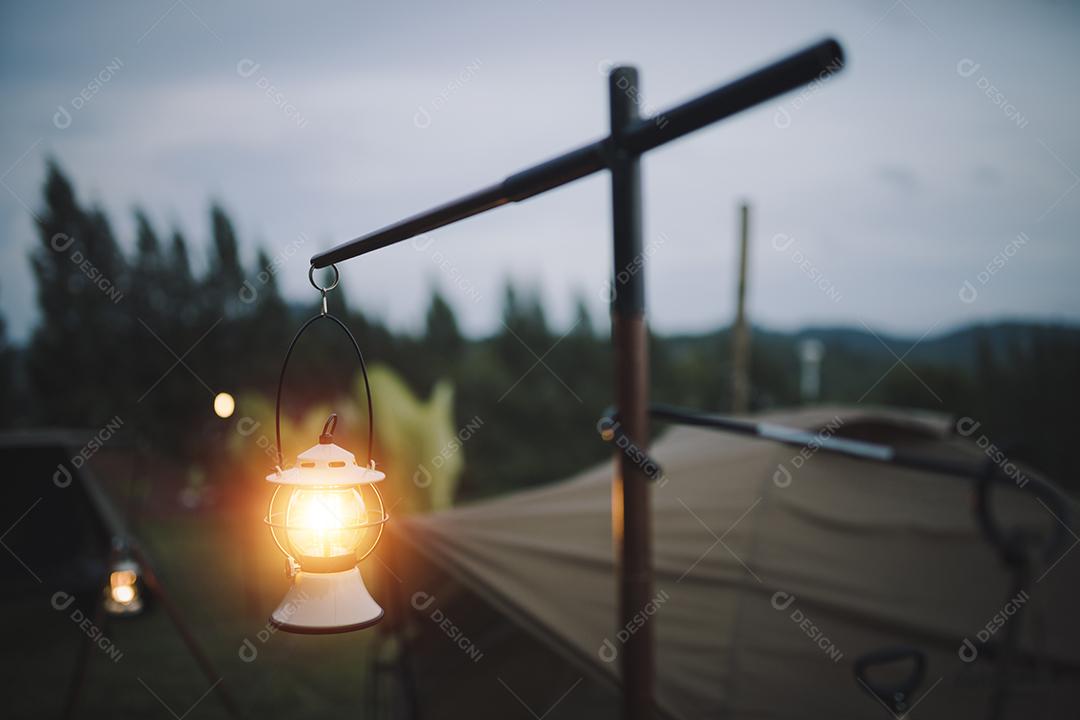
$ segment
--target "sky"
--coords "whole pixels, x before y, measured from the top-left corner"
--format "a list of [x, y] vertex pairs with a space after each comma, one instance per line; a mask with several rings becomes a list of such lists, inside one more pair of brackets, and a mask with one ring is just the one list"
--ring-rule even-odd
[[[257, 244], [268, 248], [287, 298], [315, 301], [307, 276], [309, 255], [483, 186], [607, 133], [606, 69], [616, 62], [638, 66], [645, 110], [655, 113], [829, 35], [842, 42], [848, 63], [841, 75], [761, 106], [652, 152], [643, 161], [647, 298], [650, 324], [661, 333], [699, 332], [730, 323], [735, 305], [737, 207], [744, 200], [751, 208], [748, 308], [753, 323], [783, 330], [815, 325], [861, 325], [896, 334], [930, 337], [968, 323], [1006, 319], [1079, 321], [1080, 138], [1075, 131], [1080, 93], [1080, 3], [931, 2], [927, 0], [737, 2], [360, 2], [276, 3], [147, 0], [96, 5], [77, 2], [5, 3], [0, 10], [0, 310], [15, 341], [25, 340], [37, 319], [29, 262], [47, 157], [57, 159], [84, 200], [104, 207], [123, 246], [134, 244], [133, 209], [143, 208], [161, 233], [180, 227], [192, 244], [197, 264], [206, 252], [210, 202], [219, 201], [235, 221], [249, 265]], [[420, 329], [433, 285], [450, 298], [466, 331], [479, 335], [497, 328], [503, 288], [508, 279], [539, 291], [554, 326], [568, 326], [577, 300], [583, 297], [598, 324], [604, 320], [611, 270], [609, 178], [603, 173], [340, 266], [350, 304], [403, 330]]]

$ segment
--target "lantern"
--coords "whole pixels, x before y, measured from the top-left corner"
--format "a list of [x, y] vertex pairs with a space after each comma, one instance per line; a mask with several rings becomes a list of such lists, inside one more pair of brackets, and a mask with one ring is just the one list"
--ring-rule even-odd
[[144, 606], [140, 583], [140, 569], [137, 563], [129, 557], [122, 557], [110, 562], [110, 572], [108, 581], [103, 590], [104, 597], [103, 601], [104, 609], [108, 614], [116, 616], [132, 615], [140, 613]]
[[[327, 293], [338, 285], [338, 270], [331, 265], [335, 277], [329, 287], [321, 287], [314, 281], [314, 266], [308, 270], [309, 282], [322, 293], [322, 312], [306, 321], [297, 332], [287, 350], [279, 377], [275, 408], [277, 467], [266, 479], [275, 486], [265, 520], [279, 549], [286, 556], [286, 572], [292, 583], [283, 601], [271, 615], [270, 624], [287, 631], [312, 634], [346, 632], [372, 626], [382, 618], [383, 610], [368, 593], [357, 564], [373, 552], [388, 518], [376, 484], [386, 478], [371, 459], [374, 445], [374, 417], [371, 391], [363, 355], [354, 336], [342, 321], [327, 311]], [[299, 454], [294, 465], [286, 468], [281, 439], [281, 398], [288, 362], [303, 333], [321, 318], [331, 321], [346, 334], [359, 362], [367, 398], [367, 464], [359, 465], [352, 453], [334, 443], [333, 436], [337, 423], [337, 414], [330, 414], [316, 445]]]
[[331, 415], [316, 445], [299, 454], [295, 466], [269, 474], [265, 479], [276, 486], [265, 521], [278, 547], [286, 556], [287, 568], [292, 584], [283, 601], [272, 614], [270, 622], [281, 629], [302, 633], [331, 633], [352, 631], [373, 625], [382, 618], [383, 610], [368, 593], [357, 564], [374, 550], [387, 518], [376, 484], [386, 477], [383, 472], [357, 464], [354, 454], [332, 442], [337, 415]]

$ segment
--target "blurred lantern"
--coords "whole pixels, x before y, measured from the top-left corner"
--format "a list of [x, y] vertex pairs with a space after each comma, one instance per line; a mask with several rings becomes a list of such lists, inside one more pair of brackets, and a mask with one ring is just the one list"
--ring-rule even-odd
[[358, 465], [353, 454], [332, 442], [337, 415], [330, 415], [316, 445], [298, 455], [295, 466], [266, 476], [267, 481], [276, 485], [265, 520], [279, 548], [287, 557], [287, 572], [293, 582], [283, 601], [271, 615], [271, 623], [284, 630], [301, 633], [330, 633], [356, 630], [376, 624], [383, 617], [383, 610], [368, 593], [357, 565], [374, 550], [388, 517], [375, 484], [386, 477], [370, 463], [370, 468]]
[[104, 589], [104, 610], [111, 615], [131, 615], [140, 613], [143, 608], [143, 597], [140, 586], [140, 569], [137, 563], [129, 557], [121, 557], [110, 562], [110, 572], [108, 582]]

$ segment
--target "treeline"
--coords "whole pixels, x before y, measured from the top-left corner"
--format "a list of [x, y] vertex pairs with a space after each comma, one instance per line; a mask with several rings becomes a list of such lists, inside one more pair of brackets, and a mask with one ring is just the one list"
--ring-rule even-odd
[[[224, 425], [209, 412], [214, 392], [225, 390], [237, 396], [254, 391], [272, 399], [283, 354], [299, 322], [318, 311], [315, 293], [310, 304], [288, 305], [278, 291], [277, 272], [303, 269], [309, 249], [288, 245], [273, 255], [262, 248], [245, 264], [234, 229], [223, 208], [211, 208], [208, 239], [191, 244], [178, 229], [163, 235], [138, 211], [133, 249], [125, 253], [101, 209], [83, 206], [58, 166], [50, 165], [44, 188], [37, 247], [31, 257], [41, 318], [24, 350], [7, 347], [0, 322], [0, 393], [4, 426], [61, 426], [95, 429], [119, 415], [150, 451], [219, 482], [216, 464]], [[491, 336], [476, 340], [463, 337], [451, 306], [433, 291], [422, 334], [398, 333], [345, 303], [343, 290], [330, 293], [331, 308], [354, 332], [369, 362], [390, 365], [418, 395], [426, 396], [440, 378], [454, 383], [458, 427], [481, 417], [483, 428], [469, 435], [459, 500], [556, 479], [609, 456], [594, 427], [611, 400], [611, 354], [606, 318], [594, 322], [582, 301], [569, 331], [552, 328], [537, 295], [506, 285], [500, 325]], [[978, 417], [985, 432], [1012, 442], [1016, 455], [1069, 483], [1080, 465], [1069, 449], [1079, 427], [1072, 408], [1080, 397], [1076, 373], [1080, 352], [1076, 331], [1032, 328], [1002, 348], [990, 330], [977, 343], [976, 359], [909, 361], [914, 373], [889, 369], [895, 358], [828, 339], [821, 400], [914, 406]], [[730, 349], [727, 331], [694, 338], [651, 338], [652, 394], [658, 400], [720, 411], [730, 408]], [[355, 374], [355, 360], [333, 327], [314, 327], [290, 361], [287, 406], [292, 413], [339, 396]], [[755, 332], [751, 368], [754, 409], [798, 404], [797, 336]], [[206, 248], [204, 257], [191, 258], [191, 247]]]

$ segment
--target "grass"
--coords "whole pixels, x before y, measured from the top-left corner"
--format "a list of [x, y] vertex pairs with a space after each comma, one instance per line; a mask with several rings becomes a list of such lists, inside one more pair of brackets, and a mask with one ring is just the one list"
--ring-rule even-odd
[[[181, 609], [184, 619], [222, 677], [222, 685], [214, 689], [189, 653], [162, 606], [153, 606], [138, 617], [110, 619], [103, 630], [123, 655], [115, 662], [98, 647], [91, 647], [89, 665], [77, 716], [228, 718], [218, 695], [225, 687], [248, 718], [338, 717], [361, 709], [376, 642], [374, 632], [312, 637], [270, 631], [265, 621], [287, 587], [281, 560], [262, 524], [229, 522], [225, 513], [177, 514], [145, 521], [138, 534], [150, 554], [170, 596]], [[4, 665], [15, 690], [9, 694], [5, 716], [32, 717], [60, 714], [84, 633], [68, 611], [56, 611], [49, 602], [54, 589], [37, 586], [16, 595], [7, 607], [19, 621], [5, 629]], [[258, 651], [254, 659], [246, 663], [239, 655], [246, 638]]]

